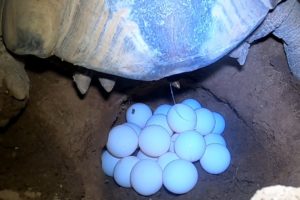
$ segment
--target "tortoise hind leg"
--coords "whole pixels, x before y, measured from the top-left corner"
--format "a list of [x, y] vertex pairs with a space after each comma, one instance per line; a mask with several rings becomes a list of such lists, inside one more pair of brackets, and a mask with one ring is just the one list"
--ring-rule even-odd
[[297, 0], [291, 12], [286, 19], [273, 33], [275, 36], [283, 40], [284, 42], [284, 47], [288, 62], [291, 71], [296, 78], [300, 79], [300, 2], [298, 1]]
[[1, 40], [0, 41], [0, 127], [7, 125], [11, 118], [15, 117], [21, 110], [25, 107], [29, 97], [29, 85], [30, 87], [29, 79], [26, 72], [24, 68], [24, 64], [14, 59], [6, 50]]

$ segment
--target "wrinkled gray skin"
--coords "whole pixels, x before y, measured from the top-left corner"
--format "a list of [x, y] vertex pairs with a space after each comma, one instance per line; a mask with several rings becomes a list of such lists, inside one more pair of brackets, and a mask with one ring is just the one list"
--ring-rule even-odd
[[249, 48], [250, 44], [270, 34], [272, 34], [283, 41], [284, 47], [286, 54], [289, 66], [292, 73], [297, 79], [300, 79], [300, 2], [297, 0], [287, 0], [277, 6], [275, 10], [269, 13], [263, 23], [251, 34], [249, 38], [233, 51], [230, 56], [238, 59], [239, 63], [242, 65], [245, 63]]
[[[232, 57], [236, 57], [242, 65], [245, 61], [249, 46], [254, 41], [271, 33], [283, 39], [291, 70], [295, 76], [299, 77], [299, 41], [297, 37], [299, 30], [299, 1], [295, 0], [215, 0], [195, 1], [179, 0], [175, 2], [164, 0], [157, 0], [146, 2], [126, 0], [92, 0], [88, 1], [78, 0], [76, 4], [72, 0], [38, 1], [31, 0], [23, 1], [12, 0], [8, 1], [5, 1], [3, 19], [3, 31], [6, 47], [17, 54], [30, 54], [45, 58], [54, 54], [64, 60], [83, 67], [108, 74], [113, 76], [98, 77], [100, 84], [108, 91], [112, 90], [115, 81], [107, 77], [121, 76], [127, 78], [141, 80], [157, 80], [175, 74], [192, 71], [211, 64], [230, 52]], [[93, 73], [87, 72], [83, 74], [77, 73], [73, 77], [81, 93], [85, 93], [88, 89]], [[34, 23], [27, 23], [35, 19]]]
[[[280, 39], [282, 39], [288, 62], [291, 71], [294, 76], [298, 79], [300, 79], [300, 2], [297, 0], [287, 0], [282, 2], [273, 10], [269, 13], [264, 20], [252, 34], [243, 42], [234, 49], [229, 55], [231, 57], [236, 58], [241, 65], [245, 64], [249, 49], [252, 43], [271, 34], [272, 34]], [[88, 90], [88, 84], [84, 81], [79, 81], [75, 81], [80, 89], [83, 85], [86, 89], [84, 93]], [[104, 85], [105, 90], [108, 86], [110, 92], [111, 91], [115, 81], [111, 81], [108, 84]], [[270, 1], [270, 8], [274, 7], [280, 1]], [[84, 80], [88, 77], [83, 74], [80, 74], [83, 80]]]
[[[141, 80], [155, 80], [175, 74], [191, 71], [207, 66], [229, 53], [233, 57], [237, 58], [240, 64], [244, 64], [251, 43], [271, 33], [283, 40], [289, 64], [292, 72], [296, 77], [300, 78], [299, 66], [300, 52], [299, 26], [300, 4], [298, 0], [243, 0], [215, 0], [194, 2], [181, 0], [175, 3], [166, 0], [154, 1], [139, 5], [139, 1], [95, 0], [88, 1], [79, 0], [76, 5], [71, 0], [53, 1], [32, 1], [0, 0], [2, 6], [5, 1], [3, 19], [4, 28], [3, 33], [6, 46], [12, 51], [18, 54], [31, 54], [41, 57], [55, 55], [66, 61], [94, 70], [117, 76]], [[84, 73], [76, 73], [73, 78], [82, 94], [87, 93], [93, 74], [88, 71]], [[99, 82], [107, 91], [111, 91], [115, 83], [113, 76], [98, 77]], [[53, 11], [44, 17], [44, 13], [48, 8]], [[104, 18], [106, 20], [103, 26], [99, 25]], [[141, 17], [143, 23], [147, 22], [147, 26], [140, 23]], [[150, 5], [158, 6], [153, 10]], [[27, 23], [35, 19], [35, 23]], [[11, 18], [11, 12], [16, 16]], [[198, 6], [196, 10], [193, 6]]]

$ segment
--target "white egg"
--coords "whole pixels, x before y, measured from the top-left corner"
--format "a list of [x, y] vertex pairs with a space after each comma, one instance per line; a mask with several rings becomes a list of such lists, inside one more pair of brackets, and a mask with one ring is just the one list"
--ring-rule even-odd
[[177, 194], [181, 194], [189, 192], [196, 184], [198, 179], [198, 175], [196, 167], [190, 162], [185, 160], [179, 159], [178, 159], [171, 162], [167, 165], [163, 171], [163, 183], [166, 188], [171, 192]]
[[176, 133], [172, 135], [171, 140], [169, 151], [174, 153], [175, 151], [175, 142], [177, 138], [179, 135], [179, 133]]
[[108, 150], [113, 156], [118, 157], [125, 157], [130, 155], [137, 149], [138, 145], [138, 137], [136, 133], [133, 129], [128, 126], [124, 125], [118, 125], [110, 130], [108, 137], [108, 140], [106, 146]]
[[125, 157], [118, 161], [118, 162], [115, 167], [114, 172], [114, 179], [118, 185], [122, 186], [123, 187], [127, 187], [127, 188], [131, 187], [130, 176], [132, 169], [134, 166], [139, 160], [137, 157], [133, 156], [127, 156], [129, 157]]
[[166, 130], [163, 127], [155, 125], [150, 125], [152, 126], [146, 126], [142, 131], [140, 134], [139, 139], [139, 145], [141, 150], [147, 155], [153, 157], [157, 157], [167, 152], [170, 146], [170, 140], [171, 140], [170, 136]]
[[211, 133], [214, 128], [215, 124], [215, 119], [213, 113], [209, 110], [205, 108], [201, 108], [196, 110], [197, 119], [196, 128], [195, 128], [199, 133], [203, 135], [207, 135], [207, 134]]
[[172, 106], [168, 104], [163, 104], [159, 106], [158, 106], [154, 112], [153, 114], [160, 114], [167, 115], [168, 112]]
[[132, 123], [126, 122], [128, 123], [124, 123], [124, 125], [126, 125], [130, 127], [136, 132], [136, 133], [138, 137], [141, 131], [141, 128], [138, 126]]
[[209, 133], [211, 134], [209, 134], [204, 137], [206, 145], [213, 144], [220, 144], [226, 146], [226, 144], [225, 140], [221, 135], [217, 134]]
[[138, 158], [141, 160], [148, 159], [156, 161], [158, 158], [156, 157], [151, 157], [145, 154], [141, 151], [138, 151], [137, 155], [137, 159]]
[[186, 100], [182, 101], [182, 105], [183, 104], [190, 106], [193, 110], [195, 110], [203, 107], [201, 105], [197, 100], [193, 99], [184, 99]]
[[126, 118], [127, 122], [129, 122], [137, 125], [141, 128], [143, 128], [145, 125], [148, 119], [152, 116], [152, 112], [150, 108], [150, 107], [145, 104], [141, 103], [136, 103], [132, 105], [131, 105], [126, 112]]
[[182, 159], [189, 160], [187, 161], [193, 162], [198, 160], [201, 158], [205, 151], [205, 147], [206, 147], [205, 141], [202, 135], [196, 131], [185, 131], [187, 132], [180, 133], [175, 142], [175, 151], [178, 156]]
[[158, 163], [162, 169], [163, 171], [164, 169], [167, 165], [168, 164], [172, 161], [180, 158], [177, 156], [178, 155], [172, 152], [168, 152], [164, 154], [158, 158]]
[[132, 170], [131, 175], [131, 184], [135, 191], [142, 195], [147, 196], [151, 195], [157, 192], [162, 186], [162, 170], [158, 163], [155, 161], [145, 159], [147, 160], [142, 160], [137, 163]]
[[222, 134], [224, 132], [225, 126], [225, 120], [224, 118], [221, 114], [214, 112], [213, 113], [215, 120], [215, 125], [213, 130], [212, 133], [217, 134]]
[[223, 172], [229, 167], [231, 158], [230, 153], [227, 148], [223, 145], [219, 144], [211, 144], [207, 146], [204, 154], [200, 160], [200, 163], [203, 169], [207, 172], [213, 174], [219, 174]]
[[101, 159], [102, 165], [102, 169], [105, 174], [109, 176], [113, 176], [115, 166], [120, 159], [111, 155], [106, 149], [102, 154]]
[[171, 129], [175, 132], [182, 132], [194, 129], [196, 125], [197, 117], [195, 112], [191, 107], [184, 104], [175, 104], [169, 111], [167, 115], [167, 117], [168, 123]]
[[156, 114], [149, 118], [149, 119], [146, 124], [146, 126], [155, 125], [161, 126], [162, 127], [166, 129], [166, 131], [169, 133], [170, 137], [173, 133], [172, 129], [170, 128], [168, 124], [166, 115], [158, 114]]

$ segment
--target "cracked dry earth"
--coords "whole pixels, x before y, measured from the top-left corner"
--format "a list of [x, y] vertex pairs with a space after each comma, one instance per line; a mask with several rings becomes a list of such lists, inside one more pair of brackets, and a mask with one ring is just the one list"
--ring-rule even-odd
[[151, 199], [161, 200], [176, 199], [181, 200], [198, 199], [211, 200], [215, 199], [234, 200], [250, 199], [257, 189], [266, 186], [280, 184], [295, 186], [300, 186], [300, 107], [299, 103], [300, 91], [300, 85], [290, 74], [282, 47], [280, 43], [271, 38], [257, 44], [252, 47], [245, 66], [241, 67], [237, 65], [235, 61], [225, 58], [213, 65], [204, 69], [178, 76], [181, 83], [181, 89], [174, 89], [175, 97], [177, 103], [186, 98], [196, 98], [207, 108], [222, 113], [226, 119], [227, 125], [224, 135], [232, 155], [232, 162], [230, 168], [224, 173], [220, 175], [210, 175], [206, 173], [196, 163], [199, 173], [199, 180], [195, 188], [187, 194], [176, 196], [169, 193], [163, 188], [156, 194], [150, 198], [137, 195], [133, 190], [117, 187], [112, 178], [107, 177], [101, 172], [99, 156], [107, 138], [107, 134], [111, 126], [123, 122], [126, 108], [133, 102], [141, 101], [150, 105], [153, 109], [161, 103], [172, 103], [169, 86], [165, 80], [157, 82], [144, 83], [125, 80], [121, 80], [112, 94], [108, 95], [94, 83], [84, 98], [78, 96], [71, 79], [73, 71], [72, 67], [35, 59], [28, 61], [27, 68], [31, 82], [30, 100], [27, 107], [20, 116], [16, 119], [6, 128], [0, 131], [0, 199], [44, 199], [48, 200], [81, 199], [89, 200], [100, 199]]

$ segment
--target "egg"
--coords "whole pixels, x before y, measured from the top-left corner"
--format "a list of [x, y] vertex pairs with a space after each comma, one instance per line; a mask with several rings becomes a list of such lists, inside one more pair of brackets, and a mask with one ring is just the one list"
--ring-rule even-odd
[[216, 112], [213, 112], [213, 113], [215, 120], [215, 125], [213, 130], [212, 133], [217, 134], [222, 134], [224, 132], [225, 126], [225, 121], [224, 117], [220, 114]]
[[138, 193], [142, 195], [147, 196], [151, 195], [157, 192], [162, 186], [162, 170], [158, 163], [156, 161], [145, 159], [147, 160], [142, 160], [137, 163], [133, 168], [131, 174], [131, 183], [134, 190]]
[[197, 100], [193, 99], [189, 98], [191, 99], [184, 99], [186, 100], [182, 101], [182, 105], [183, 104], [190, 106], [193, 110], [195, 110], [203, 107], [201, 105]]
[[128, 123], [124, 123], [124, 125], [126, 125], [130, 127], [136, 132], [136, 133], [138, 137], [141, 131], [141, 128], [138, 126], [132, 123], [126, 122]]
[[152, 116], [152, 112], [150, 108], [150, 107], [145, 104], [141, 103], [135, 103], [128, 108], [126, 112], [126, 118], [127, 122], [129, 122], [135, 124], [141, 128], [143, 128], [145, 125], [148, 119]]
[[193, 162], [199, 160], [202, 156], [204, 154], [206, 145], [203, 136], [199, 133], [195, 131], [185, 131], [187, 132], [180, 133], [175, 142], [175, 151], [178, 156], [182, 159], [189, 160], [187, 161]]
[[178, 194], [183, 194], [188, 192], [196, 185], [198, 178], [198, 173], [196, 167], [190, 162], [185, 160], [179, 159], [172, 161], [167, 165], [163, 171], [163, 183], [167, 190], [168, 190], [173, 193]]
[[196, 125], [197, 117], [195, 112], [191, 107], [184, 104], [175, 104], [169, 111], [167, 115], [167, 120], [170, 127], [174, 132], [183, 132], [188, 130], [192, 130], [194, 129]]
[[135, 131], [131, 128], [125, 125], [118, 125], [110, 130], [108, 137], [108, 140], [106, 145], [107, 149], [113, 156], [118, 157], [125, 157], [130, 155], [137, 149], [138, 145], [138, 137]]
[[171, 152], [175, 152], [175, 145], [174, 144], [176, 140], [179, 135], [179, 133], [176, 133], [172, 135], [171, 140], [169, 151]]
[[195, 128], [199, 133], [203, 135], [207, 135], [207, 134], [211, 133], [214, 128], [215, 124], [215, 119], [213, 113], [209, 110], [205, 108], [201, 108], [196, 110], [197, 119], [196, 128]]
[[156, 115], [156, 114], [160, 114], [167, 115], [168, 112], [172, 106], [168, 104], [163, 104], [159, 106], [158, 106], [154, 112], [153, 114]]
[[126, 112], [126, 123], [113, 127], [109, 132], [106, 146], [107, 150], [103, 151], [101, 158], [101, 165], [104, 173], [109, 176], [113, 176], [116, 183], [122, 187], [128, 188], [133, 187], [134, 190], [141, 195], [147, 196], [155, 194], [164, 185], [167, 190], [175, 194], [183, 194], [188, 192], [194, 188], [198, 180], [198, 173], [196, 167], [192, 162], [198, 161], [205, 171], [212, 174], [219, 174], [225, 171], [229, 167], [231, 160], [231, 156], [229, 150], [227, 149], [225, 139], [220, 135], [224, 132], [225, 126], [225, 119], [221, 114], [214, 112], [202, 107], [200, 103], [195, 99], [190, 98], [184, 100], [180, 103], [172, 106], [168, 104], [163, 104], [157, 107], [153, 113], [148, 105], [141, 103], [136, 103], [130, 106]]
[[211, 144], [207, 146], [204, 154], [200, 160], [200, 163], [203, 169], [207, 172], [213, 174], [218, 174], [222, 173], [229, 167], [231, 159], [231, 156], [229, 151], [224, 145], [218, 144]]
[[165, 128], [165, 130], [169, 133], [170, 137], [173, 133], [172, 129], [170, 128], [168, 124], [166, 115], [160, 114], [156, 114], [149, 118], [149, 119], [146, 124], [146, 126], [155, 125], [161, 126], [161, 127]]
[[147, 155], [153, 157], [157, 157], [167, 152], [170, 146], [170, 141], [171, 139], [169, 134], [163, 127], [155, 125], [151, 125], [145, 127], [140, 134], [139, 139], [139, 146], [142, 151]]
[[164, 169], [171, 161], [179, 159], [179, 157], [177, 156], [178, 155], [172, 152], [168, 152], [164, 154], [158, 158], [158, 163], [162, 169], [163, 171]]
[[137, 157], [133, 156], [127, 156], [129, 157], [125, 157], [118, 161], [115, 167], [114, 172], [114, 179], [118, 185], [128, 188], [131, 187], [130, 176], [132, 169], [139, 160]]
[[221, 135], [217, 134], [209, 133], [211, 134], [209, 134], [204, 137], [206, 145], [213, 144], [220, 144], [226, 146], [226, 144], [225, 140]]
[[107, 175], [109, 176], [113, 176], [115, 166], [120, 159], [111, 155], [106, 149], [105, 151], [103, 151], [101, 158], [102, 168], [103, 172]]
[[138, 158], [141, 160], [148, 159], [157, 161], [155, 160], [159, 159], [156, 157], [152, 157], [148, 156], [141, 151], [138, 151], [137, 155], [137, 159]]

